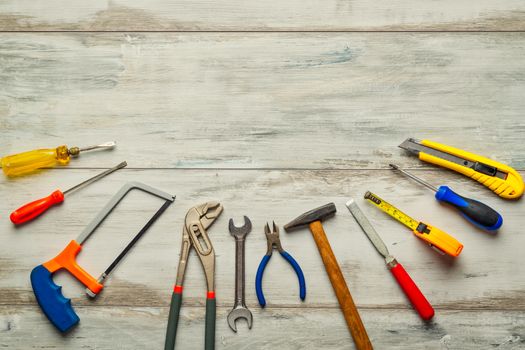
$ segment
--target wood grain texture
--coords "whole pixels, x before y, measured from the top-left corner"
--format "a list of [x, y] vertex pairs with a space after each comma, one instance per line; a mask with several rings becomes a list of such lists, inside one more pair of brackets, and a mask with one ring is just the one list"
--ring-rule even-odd
[[11, 136], [0, 138], [0, 147], [4, 154], [57, 144], [83, 145], [117, 139], [119, 152], [87, 153], [71, 163], [72, 167], [104, 167], [120, 161], [124, 153], [131, 168], [257, 168], [360, 169], [386, 168], [388, 160], [409, 167], [428, 166], [395, 147], [407, 137], [426, 138], [455, 146], [493, 158], [519, 169], [525, 169], [525, 144], [521, 141], [525, 128], [523, 92], [525, 88], [525, 33], [430, 33], [252, 33], [46, 34], [44, 41], [39, 34], [5, 34], [0, 35], [0, 81], [0, 127]]
[[[61, 336], [56, 332], [37, 308], [29, 307], [0, 307], [0, 346], [11, 349], [27, 349], [28, 340], [35, 340], [31, 347], [37, 349], [69, 349], [73, 348], [92, 349], [162, 349], [168, 309], [155, 307], [82, 307], [78, 309], [81, 319], [81, 325], [66, 337]], [[363, 319], [370, 329], [371, 339], [377, 349], [415, 350], [426, 349], [436, 350], [449, 349], [468, 350], [491, 349], [515, 350], [524, 348], [525, 320], [523, 312], [471, 311], [443, 311], [429, 324], [422, 323], [417, 315], [408, 310], [361, 310]], [[340, 310], [320, 309], [292, 309], [275, 307], [263, 310], [253, 308], [254, 324], [251, 331], [243, 324], [239, 324], [239, 332], [235, 335], [227, 325], [226, 318], [229, 308], [218, 308], [216, 349], [245, 349], [250, 348], [267, 350], [281, 348], [296, 350], [303, 349], [354, 349]], [[204, 309], [200, 307], [182, 307], [176, 348], [191, 349], [202, 349], [204, 342]], [[286, 341], [279, 335], [286, 330]]]
[[[271, 259], [263, 283], [268, 303], [263, 311], [258, 305], [254, 287], [255, 271], [267, 247], [262, 226], [273, 219], [280, 226], [309, 209], [333, 200], [340, 211], [323, 225], [375, 349], [521, 349], [525, 347], [525, 286], [522, 266], [524, 201], [505, 201], [474, 181], [421, 162], [395, 147], [407, 137], [427, 138], [497, 159], [525, 173], [525, 118], [525, 3], [519, 0], [497, 1], [383, 1], [348, 0], [263, 2], [249, 1], [54, 1], [4, 0], [0, 6], [0, 155], [62, 144], [73, 146], [118, 140], [114, 151], [86, 153], [67, 166], [16, 179], [0, 179], [0, 347], [12, 349], [161, 349], [179, 254], [183, 216], [190, 207], [208, 200], [220, 200], [226, 210], [209, 231], [217, 256], [217, 349], [333, 349], [354, 348], [315, 243], [309, 232], [281, 233], [282, 246], [297, 259], [306, 276], [307, 298], [301, 303], [294, 271], [281, 259]], [[53, 257], [84, 228], [122, 184], [130, 180], [141, 181], [177, 195], [177, 199], [111, 275], [98, 299], [89, 301], [79, 283], [63, 272], [55, 277], [81, 317], [81, 325], [65, 336], [58, 334], [38, 308], [28, 278], [32, 268]], [[77, 261], [97, 277], [163, 202], [141, 193], [131, 193], [87, 242]], [[408, 168], [435, 185], [446, 184], [501, 211], [505, 224], [497, 234], [488, 234], [471, 226], [452, 209], [433, 200], [431, 192], [386, 168], [391, 161]], [[343, 203], [353, 196], [394, 255], [401, 262], [435, 308], [437, 314], [430, 324], [422, 322]], [[366, 190], [373, 191], [415, 218], [425, 220], [458, 238], [466, 247], [457, 260], [436, 254], [402, 226], [361, 199]], [[202, 349], [204, 342], [205, 279], [196, 254], [190, 254], [178, 339], [178, 349]], [[238, 335], [227, 327], [226, 316], [234, 302], [235, 243], [227, 229], [228, 218], [240, 219], [249, 215], [254, 228], [246, 242], [246, 302], [254, 315], [254, 327], [250, 332], [240, 323]], [[14, 228], [7, 215], [18, 206], [59, 188], [63, 190], [125, 159], [129, 167], [67, 197], [65, 202], [30, 224]]]
[[351, 30], [355, 31], [372, 30], [525, 30], [525, 4], [519, 0], [487, 0], [474, 2], [466, 0], [457, 1], [451, 0], [438, 1], [424, 0], [419, 1], [399, 0], [395, 1], [381, 0], [376, 1], [356, 0], [345, 1], [329, 0], [321, 2], [310, 0], [300, 0], [263, 2], [253, 0], [205, 1], [132, 0], [92, 1], [88, 3], [78, 0], [67, 1], [39, 2], [28, 0], [5, 0], [0, 3], [0, 30], [7, 31], [164, 31], [294, 31], [298, 30], [333, 31]]
[[323, 228], [323, 224], [320, 220], [309, 223], [308, 227], [316, 244], [328, 277], [338, 301], [341, 312], [342, 312], [357, 349], [362, 350], [372, 350], [373, 348], [366, 330], [359, 313], [356, 307], [346, 281]]

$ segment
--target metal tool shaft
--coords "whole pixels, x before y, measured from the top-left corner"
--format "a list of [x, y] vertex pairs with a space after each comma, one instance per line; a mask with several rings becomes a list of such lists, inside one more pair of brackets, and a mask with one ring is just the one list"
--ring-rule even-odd
[[228, 324], [233, 331], [236, 332], [236, 320], [240, 318], [244, 318], [247, 320], [248, 326], [251, 329], [253, 317], [246, 305], [245, 300], [245, 240], [252, 227], [251, 222], [246, 216], [244, 216], [245, 224], [241, 227], [237, 227], [233, 224], [233, 220], [230, 218], [229, 227], [230, 234], [235, 238], [236, 246], [236, 257], [235, 280], [235, 297], [233, 309], [230, 312], [227, 317]]
[[235, 237], [236, 245], [236, 260], [235, 281], [236, 279], [235, 288], [235, 304], [237, 304], [245, 306], [245, 252], [245, 238], [239, 238]]
[[77, 242], [82, 245], [113, 210], [122, 200], [128, 192], [134, 189], [140, 190], [142, 191], [171, 202], [175, 201], [175, 196], [142, 183], [136, 182], [128, 182], [117, 192], [97, 215], [84, 229], [76, 239]]
[[353, 199], [347, 201], [346, 205], [349, 210], [356, 220], [360, 227], [361, 227], [376, 249], [381, 255], [385, 257], [389, 255], [389, 252], [386, 246], [368, 220], [364, 215]]
[[119, 169], [123, 168], [127, 166], [127, 162], [124, 161], [116, 166], [103, 172], [80, 183], [70, 188], [63, 192], [63, 194], [66, 194], [92, 183], [110, 174]]
[[385, 244], [356, 203], [353, 199], [347, 201], [346, 205], [349, 210], [354, 217], [361, 228], [373, 245], [378, 252], [384, 257], [386, 262], [388, 263], [394, 259], [390, 254]]
[[111, 148], [116, 146], [116, 142], [115, 141], [112, 141], [97, 145], [93, 145], [79, 148], [80, 153], [81, 152], [93, 150], [103, 148]]
[[363, 213], [353, 199], [350, 199], [346, 204], [351, 213], [361, 227], [363, 231], [372, 243], [376, 249], [384, 257], [387, 266], [403, 291], [423, 319], [427, 320], [433, 317], [434, 313], [433, 308], [414, 282], [401, 264], [394, 258], [390, 255], [384, 243]]
[[398, 167], [398, 166], [393, 164], [389, 164], [389, 166], [396, 170], [400, 171], [403, 174], [419, 183], [436, 192], [438, 191], [438, 188], [430, 184], [416, 176]]
[[135, 236], [132, 240], [122, 251], [114, 260], [105, 271], [104, 274], [107, 276], [116, 266], [121, 260], [152, 225], [160, 216], [173, 202], [168, 199], [150, 219], [146, 224]]

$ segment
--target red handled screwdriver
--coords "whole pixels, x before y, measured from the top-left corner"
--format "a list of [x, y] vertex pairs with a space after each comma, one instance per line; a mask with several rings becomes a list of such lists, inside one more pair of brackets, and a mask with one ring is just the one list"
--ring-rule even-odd
[[430, 320], [434, 315], [434, 309], [411, 278], [404, 268], [395, 258], [391, 256], [386, 246], [353, 199], [351, 199], [345, 204], [348, 208], [364, 232], [377, 250], [384, 258], [387, 266], [408, 298], [423, 320]]
[[74, 186], [63, 192], [59, 190], [55, 191], [48, 196], [34, 201], [23, 206], [12, 212], [10, 216], [11, 221], [16, 225], [18, 225], [29, 221], [37, 217], [42, 214], [51, 207], [64, 201], [64, 195], [94, 182], [106, 176], [119, 169], [126, 167], [127, 163], [124, 161], [116, 166], [82, 182]]

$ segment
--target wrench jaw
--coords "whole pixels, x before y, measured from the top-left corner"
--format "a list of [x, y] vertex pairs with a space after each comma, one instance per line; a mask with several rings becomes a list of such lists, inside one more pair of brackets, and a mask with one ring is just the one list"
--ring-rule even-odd
[[231, 329], [235, 332], [237, 332], [236, 326], [236, 322], [237, 320], [242, 318], [246, 319], [248, 326], [249, 329], [253, 328], [252, 327], [252, 323], [253, 319], [251, 311], [244, 306], [240, 305], [236, 305], [230, 312], [227, 317], [228, 324]]
[[251, 231], [252, 227], [252, 226], [251, 222], [247, 216], [244, 216], [244, 225], [240, 227], [235, 226], [233, 219], [229, 219], [229, 231], [234, 238], [239, 239], [245, 238], [247, 234]]

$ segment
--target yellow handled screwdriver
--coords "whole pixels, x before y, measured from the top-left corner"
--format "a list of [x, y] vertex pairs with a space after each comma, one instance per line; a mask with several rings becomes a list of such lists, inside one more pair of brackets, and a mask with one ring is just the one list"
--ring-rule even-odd
[[39, 149], [12, 155], [6, 156], [1, 159], [1, 164], [4, 174], [11, 177], [27, 174], [41, 168], [52, 167], [57, 164], [64, 165], [68, 164], [71, 158], [78, 156], [80, 152], [83, 152], [98, 149], [110, 149], [116, 146], [116, 142], [112, 141], [101, 144], [85, 147], [73, 147], [69, 148], [65, 145], [58, 146], [57, 148], [43, 149]]

